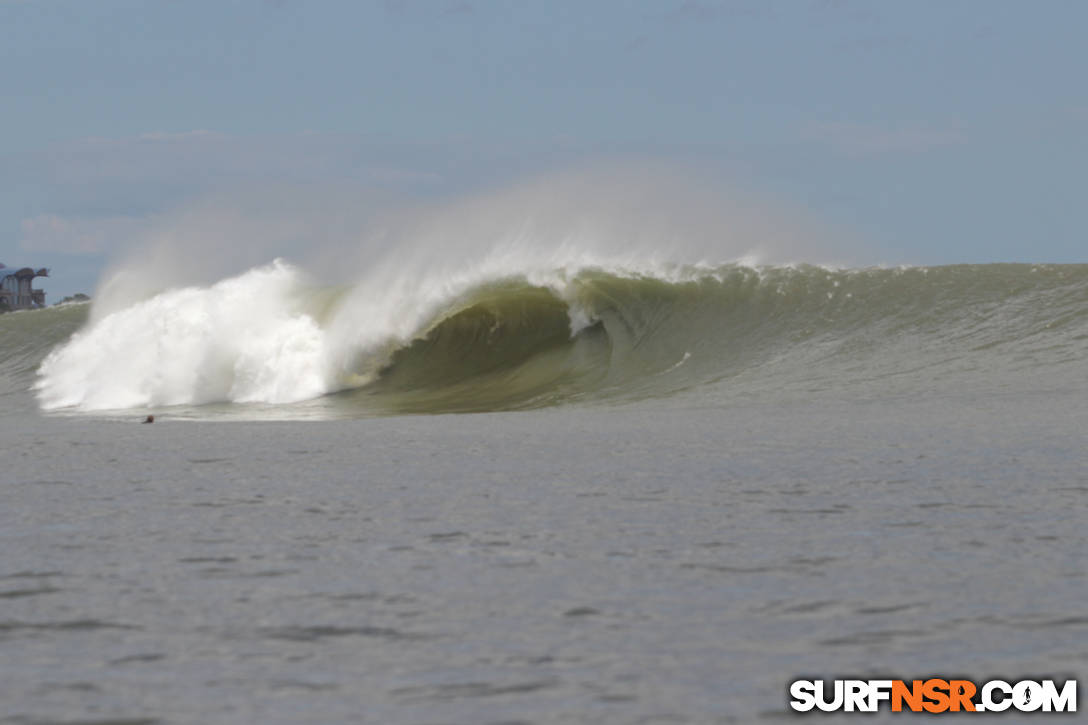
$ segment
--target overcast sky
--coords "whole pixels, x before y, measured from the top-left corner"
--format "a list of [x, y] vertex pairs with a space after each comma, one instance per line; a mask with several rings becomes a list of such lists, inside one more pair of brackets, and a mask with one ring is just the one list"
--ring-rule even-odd
[[870, 244], [875, 262], [910, 263], [1017, 261], [1088, 262], [1088, 42], [1088, 3], [1075, 1], [859, 0], [559, 2], [244, 0], [0, 0], [0, 263], [53, 267], [49, 298], [92, 289], [107, 258], [165, 216], [199, 201], [270, 183], [298, 188], [377, 189], [420, 197], [451, 197], [604, 158], [655, 158], [720, 173], [755, 194], [843, 228]]

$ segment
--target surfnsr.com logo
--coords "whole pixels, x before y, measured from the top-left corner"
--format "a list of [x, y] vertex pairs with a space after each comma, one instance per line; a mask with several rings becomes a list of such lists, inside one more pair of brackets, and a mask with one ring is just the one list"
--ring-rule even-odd
[[1001, 712], [1009, 710], [1024, 712], [1077, 712], [1077, 681], [1070, 679], [1059, 686], [1052, 680], [1023, 680], [1013, 683], [1000, 680], [990, 680], [980, 685], [969, 680], [932, 678], [925, 680], [810, 680], [796, 680], [789, 685], [790, 707], [799, 712], [819, 711], [876, 712], [887, 702], [892, 712], [916, 712], [937, 713], [960, 712]]

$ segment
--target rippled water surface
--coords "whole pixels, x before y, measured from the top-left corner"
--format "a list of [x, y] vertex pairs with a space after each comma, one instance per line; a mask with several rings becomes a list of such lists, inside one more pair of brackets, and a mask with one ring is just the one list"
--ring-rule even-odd
[[0, 419], [4, 465], [0, 522], [0, 721], [14, 723], [740, 723], [787, 718], [786, 684], [799, 676], [963, 674], [976, 678], [1044, 673], [1076, 677], [1088, 661], [1088, 618], [1084, 615], [1088, 473], [1083, 455], [1088, 419], [1081, 390], [1049, 391], [1044, 381], [1027, 390], [853, 399], [823, 394], [710, 406], [697, 395], [615, 406], [567, 407], [526, 412], [279, 423], [158, 420], [9, 416]]

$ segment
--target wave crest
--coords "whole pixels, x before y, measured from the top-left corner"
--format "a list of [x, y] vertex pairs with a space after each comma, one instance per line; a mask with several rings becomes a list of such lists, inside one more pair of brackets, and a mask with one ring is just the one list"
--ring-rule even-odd
[[358, 414], [518, 409], [593, 399], [637, 399], [697, 389], [713, 395], [879, 388], [886, 391], [950, 382], [969, 386], [965, 371], [979, 368], [1022, 376], [1026, 359], [1057, 372], [1082, 359], [1088, 345], [1088, 266], [989, 265], [933, 268], [830, 270], [816, 267], [676, 266], [635, 269], [597, 264], [541, 269], [495, 269], [455, 280], [425, 280], [384, 290], [319, 287], [285, 262], [278, 261], [208, 287], [171, 290], [104, 316], [73, 335], [43, 359], [34, 386], [43, 409], [97, 410], [222, 402], [281, 404], [326, 397]]

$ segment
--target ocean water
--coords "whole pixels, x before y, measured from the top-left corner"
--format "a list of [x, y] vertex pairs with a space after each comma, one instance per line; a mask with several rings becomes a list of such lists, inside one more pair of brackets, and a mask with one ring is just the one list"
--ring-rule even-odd
[[1088, 656], [1086, 524], [1088, 520], [1088, 265], [1020, 265], [839, 269], [805, 266], [568, 264], [520, 269], [482, 267], [452, 278], [353, 286], [322, 285], [280, 260], [208, 286], [177, 288], [96, 303], [0, 316], [0, 451], [4, 459], [0, 522], [0, 723], [743, 723], [789, 719], [787, 684], [797, 678], [962, 676], [972, 680], [1083, 677]]

